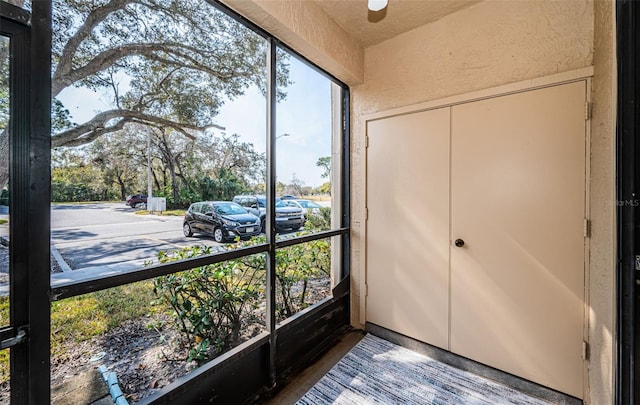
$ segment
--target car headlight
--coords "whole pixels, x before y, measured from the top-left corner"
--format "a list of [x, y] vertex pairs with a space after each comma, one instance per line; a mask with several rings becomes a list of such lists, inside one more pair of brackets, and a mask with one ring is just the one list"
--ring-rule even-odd
[[222, 220], [222, 221], [225, 225], [230, 226], [231, 226], [235, 227], [240, 225], [239, 223], [234, 221], [223, 219]]

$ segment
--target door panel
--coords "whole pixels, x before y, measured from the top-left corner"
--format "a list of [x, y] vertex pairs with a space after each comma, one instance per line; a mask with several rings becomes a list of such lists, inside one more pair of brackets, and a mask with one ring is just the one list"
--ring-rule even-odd
[[367, 203], [369, 218], [367, 224], [367, 278], [368, 294], [366, 304], [367, 321], [443, 348], [448, 348], [449, 250], [449, 136], [450, 108], [434, 110], [368, 122], [369, 146], [367, 150]]
[[452, 179], [451, 188], [452, 240], [463, 239], [466, 244], [461, 248], [451, 245], [451, 348], [453, 352], [578, 397], [583, 396], [583, 362], [582, 358], [584, 286], [585, 145], [585, 104], [586, 82], [579, 82], [456, 106], [452, 108]]

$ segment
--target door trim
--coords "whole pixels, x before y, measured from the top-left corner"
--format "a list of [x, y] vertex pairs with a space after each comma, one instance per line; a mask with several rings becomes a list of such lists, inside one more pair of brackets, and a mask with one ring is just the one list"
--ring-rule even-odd
[[593, 66], [583, 68], [528, 80], [520, 81], [476, 91], [405, 106], [367, 114], [362, 116], [365, 122], [392, 117], [392, 116], [401, 115], [439, 108], [472, 102], [518, 93], [580, 81], [593, 77], [594, 71]]

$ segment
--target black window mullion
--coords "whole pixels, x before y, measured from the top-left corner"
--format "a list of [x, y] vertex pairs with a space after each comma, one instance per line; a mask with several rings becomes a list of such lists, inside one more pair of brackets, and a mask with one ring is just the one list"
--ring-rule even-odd
[[276, 122], [277, 82], [276, 78], [277, 68], [277, 42], [272, 36], [269, 40], [269, 49], [267, 65], [267, 161], [266, 198], [267, 202], [266, 221], [266, 235], [268, 247], [266, 266], [266, 312], [267, 329], [270, 335], [269, 340], [269, 382], [273, 386], [276, 380], [276, 289], [275, 283], [276, 277], [276, 252], [275, 205], [276, 183], [276, 153], [275, 149], [276, 139]]
[[50, 402], [50, 303], [49, 299], [51, 266], [50, 259], [50, 232], [51, 164], [51, 59], [52, 37], [52, 1], [32, 1], [32, 19], [30, 55], [30, 108], [28, 112], [30, 119], [30, 154], [29, 158], [30, 172], [29, 192], [30, 196], [28, 225], [30, 262], [29, 267], [30, 286], [29, 311], [30, 329], [29, 350], [29, 404], [44, 404]]
[[[28, 70], [29, 29], [13, 22], [2, 18], [0, 22], [3, 34], [10, 38], [10, 52], [11, 58], [9, 67], [10, 85], [10, 118], [8, 128], [9, 140], [9, 197], [10, 217], [9, 226], [10, 243], [9, 247], [10, 297], [10, 322], [13, 335], [16, 328], [29, 325], [29, 262], [28, 235], [26, 231], [28, 224], [29, 180], [29, 120], [28, 116], [29, 102], [29, 77], [21, 73]], [[30, 343], [26, 341], [11, 348], [10, 355], [10, 374], [11, 402], [15, 404], [26, 404], [29, 400], [29, 376], [30, 372], [29, 355]], [[27, 381], [26, 385], [20, 381]]]
[[27, 332], [25, 340], [11, 348], [10, 357], [11, 404], [32, 404], [49, 403], [50, 399], [50, 305], [49, 298], [50, 268], [50, 144], [51, 140], [50, 119], [51, 81], [50, 75], [51, 35], [51, 1], [45, 0], [32, 3], [33, 14], [5, 3], [0, 4], [2, 34], [11, 37], [11, 60], [10, 65], [11, 95], [9, 134], [10, 206], [10, 318], [13, 331], [18, 330]]
[[[351, 220], [350, 209], [350, 115], [350, 92], [348, 86], [342, 85], [342, 143], [341, 151], [342, 167], [340, 175], [341, 187], [342, 190], [340, 203], [342, 220], [341, 227], [349, 229]], [[342, 253], [340, 275], [342, 280], [350, 275], [350, 231], [342, 237]]]
[[85, 279], [80, 281], [58, 282], [51, 286], [51, 299], [55, 301], [102, 290], [166, 275], [189, 270], [195, 268], [252, 255], [263, 253], [268, 251], [268, 245], [264, 244], [260, 244], [248, 247], [229, 250], [221, 253], [217, 253], [155, 265], [113, 275], [93, 277]]

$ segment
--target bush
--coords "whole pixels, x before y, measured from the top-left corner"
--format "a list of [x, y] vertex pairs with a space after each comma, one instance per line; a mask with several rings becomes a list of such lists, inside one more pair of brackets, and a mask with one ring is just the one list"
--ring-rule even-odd
[[282, 320], [311, 305], [307, 302], [308, 283], [310, 279], [330, 275], [331, 257], [329, 240], [323, 239], [276, 250], [276, 277], [277, 283], [276, 310], [278, 319]]
[[[189, 351], [188, 360], [195, 360], [200, 364], [239, 344], [243, 325], [249, 316], [249, 311], [257, 308], [265, 302], [266, 254], [258, 254], [200, 267], [176, 274], [154, 278], [154, 291], [159, 298], [173, 308], [176, 323], [183, 337], [183, 342]], [[330, 242], [327, 238], [276, 250], [276, 312], [278, 320], [282, 320], [309, 306], [308, 300], [308, 283], [312, 278], [327, 277], [330, 271]], [[164, 263], [211, 254], [213, 249], [209, 246], [194, 246], [166, 253], [162, 252], [158, 255], [159, 263]], [[228, 245], [225, 249], [233, 249], [265, 242], [265, 237], [261, 236], [249, 241]]]
[[[195, 268], [191, 270], [154, 279], [154, 292], [173, 308], [178, 326], [186, 344], [190, 347], [188, 359], [201, 363], [225, 351], [239, 343], [242, 321], [247, 309], [256, 305], [262, 292], [262, 276], [265, 270], [251, 266], [247, 266], [237, 260], [233, 260]], [[211, 246], [195, 246], [168, 253], [160, 252], [158, 259], [162, 263], [211, 254]]]
[[320, 215], [307, 215], [305, 226], [306, 229], [318, 231], [331, 230], [331, 207], [320, 207]]

